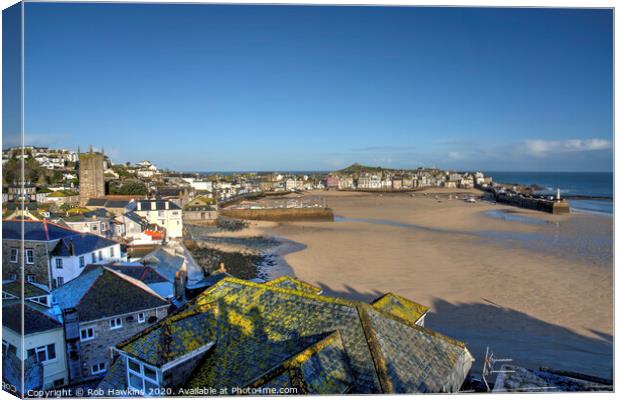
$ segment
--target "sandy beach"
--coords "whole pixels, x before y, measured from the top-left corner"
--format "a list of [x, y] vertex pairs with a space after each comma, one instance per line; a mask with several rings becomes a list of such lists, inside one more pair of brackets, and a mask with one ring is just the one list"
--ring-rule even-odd
[[370, 301], [386, 292], [394, 292], [431, 307], [426, 323], [428, 327], [466, 342], [477, 361], [472, 372], [479, 372], [487, 345], [501, 358], [512, 358], [518, 365], [535, 368], [543, 366], [609, 377], [612, 371], [613, 309], [613, 222], [611, 217], [591, 214], [553, 215], [482, 202], [466, 203], [449, 190], [433, 189], [427, 195], [354, 193], [350, 192], [322, 192], [310, 193], [323, 196], [336, 215], [335, 222], [252, 222], [244, 231], [222, 234], [233, 236], [274, 236], [301, 245], [293, 252], [284, 252], [284, 258], [291, 269], [274, 268], [272, 276], [291, 271], [299, 278], [323, 288], [325, 294]]

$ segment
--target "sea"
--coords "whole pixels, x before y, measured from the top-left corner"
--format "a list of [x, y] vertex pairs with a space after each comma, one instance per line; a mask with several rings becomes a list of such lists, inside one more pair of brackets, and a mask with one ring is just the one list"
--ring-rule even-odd
[[[494, 182], [528, 185], [535, 185], [544, 188], [538, 193], [555, 195], [557, 188], [560, 188], [561, 196], [566, 196], [572, 209], [578, 211], [613, 215], [613, 207], [614, 185], [612, 172], [517, 172], [495, 171], [484, 171], [485, 175], [492, 177]], [[589, 199], [571, 199], [571, 196], [590, 196], [595, 198]]]

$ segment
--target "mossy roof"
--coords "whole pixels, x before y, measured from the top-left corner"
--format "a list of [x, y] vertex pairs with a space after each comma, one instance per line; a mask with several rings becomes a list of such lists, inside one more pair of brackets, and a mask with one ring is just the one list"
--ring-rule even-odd
[[[40, 296], [46, 296], [50, 292], [42, 288], [37, 285], [30, 282], [25, 282], [23, 285], [24, 294], [25, 298], [35, 297]], [[13, 282], [3, 283], [2, 287], [2, 291], [17, 297], [21, 298], [22, 285], [22, 281], [11, 281]]]
[[270, 281], [265, 283], [266, 285], [285, 289], [289, 289], [302, 291], [314, 294], [320, 294], [322, 291], [322, 289], [292, 277], [288, 276], [282, 276]]
[[413, 323], [417, 322], [420, 318], [428, 312], [429, 308], [393, 293], [388, 293], [375, 300], [372, 304], [373, 307], [409, 322]]
[[[432, 391], [436, 388], [450, 388], [460, 385], [465, 375], [457, 371], [472, 358], [463, 344], [363, 303], [318, 295], [302, 285], [293, 289], [280, 287], [274, 284], [261, 284], [228, 277], [206, 290], [188, 304], [187, 308], [117, 346], [121, 350], [155, 365], [160, 365], [211, 342], [215, 343], [191, 374], [186, 377], [185, 388], [210, 386], [215, 388], [235, 386], [244, 387], [260, 382], [264, 384], [300, 384], [299, 373], [304, 377], [307, 392], [327, 393], [331, 391], [363, 393]], [[341, 362], [331, 372], [323, 362], [328, 358], [337, 359], [335, 353], [319, 362], [309, 360], [318, 352], [303, 353], [335, 332], [339, 334], [343, 353]], [[290, 366], [268, 379], [263, 378], [275, 369], [286, 367], [286, 362], [301, 354], [306, 354], [307, 370], [299, 372]], [[352, 383], [348, 386], [347, 369], [349, 369]], [[312, 390], [307, 386], [308, 382], [315, 382]], [[329, 376], [335, 376], [332, 381], [323, 381]], [[295, 281], [292, 277], [281, 282]]]

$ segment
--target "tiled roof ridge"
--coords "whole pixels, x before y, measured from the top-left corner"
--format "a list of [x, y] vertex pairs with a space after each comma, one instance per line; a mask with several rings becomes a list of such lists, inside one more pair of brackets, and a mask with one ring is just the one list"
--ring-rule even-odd
[[35, 311], [40, 314], [41, 314], [46, 318], [50, 320], [54, 323], [60, 326], [63, 326], [62, 323], [47, 313], [37, 308], [29, 302], [25, 301], [23, 306], [28, 306], [30, 309]]
[[428, 310], [430, 310], [430, 307], [424, 305], [400, 295], [393, 292], [387, 292], [376, 299], [371, 303], [369, 304], [374, 305], [379, 303], [383, 300], [386, 299], [391, 296], [396, 298], [402, 302], [417, 306], [420, 306], [427, 309]]
[[22, 222], [39, 223], [43, 224], [44, 223], [58, 227], [64, 230], [66, 230], [77, 233], [81, 233], [65, 226], [58, 224], [46, 219], [42, 220], [17, 219], [13, 218], [14, 219], [4, 219], [1, 221], [6, 222]]
[[376, 374], [383, 393], [394, 393], [393, 384], [390, 377], [385, 357], [382, 352], [377, 336], [365, 307], [371, 307], [370, 305], [360, 304], [356, 309], [366, 340], [371, 356]]
[[387, 317], [398, 322], [408, 326], [409, 327], [427, 334], [441, 340], [443, 340], [459, 347], [466, 348], [466, 344], [463, 342], [453, 338], [440, 333], [434, 330], [421, 326], [397, 316], [383, 310], [379, 309], [373, 307], [373, 310], [380, 313], [382, 316]]
[[110, 272], [132, 284], [142, 290], [146, 292], [152, 296], [156, 297], [162, 301], [168, 303], [168, 301], [145, 284], [142, 282], [136, 279], [122, 273], [123, 272], [116, 271], [106, 266], [102, 266], [103, 269]]
[[141, 280], [142, 279], [146, 278], [147, 271], [149, 271], [149, 270], [154, 273], [160, 278], [164, 280], [165, 282], [169, 282], [166, 278], [157, 271], [157, 269], [149, 265], [143, 265], [144, 270], [141, 276]]
[[340, 330], [338, 329], [330, 332], [325, 336], [289, 358], [281, 363], [272, 368], [258, 377], [252, 379], [241, 387], [259, 387], [268, 382], [275, 377], [288, 370], [290, 374], [291, 383], [304, 394], [308, 393], [305, 382], [301, 374], [297, 374], [292, 371], [297, 369], [311, 356], [317, 353], [330, 344], [337, 340], [341, 340]]
[[265, 283], [266, 285], [271, 286], [275, 285], [278, 283], [286, 281], [292, 281], [298, 283], [302, 286], [307, 288], [310, 289], [318, 294], [318, 293], [323, 292], [321, 288], [308, 283], [301, 280], [295, 277], [294, 277], [287, 275], [283, 275], [279, 277]]
[[130, 343], [143, 337], [157, 329], [158, 329], [165, 325], [169, 325], [175, 322], [197, 315], [206, 311], [214, 305], [217, 306], [218, 299], [200, 305], [200, 309], [195, 308], [189, 308], [180, 310], [175, 313], [169, 315], [164, 319], [141, 331], [135, 335], [117, 344], [116, 347], [120, 349]]
[[197, 298], [207, 295], [227, 283], [233, 283], [265, 290], [269, 290], [290, 295], [294, 295], [324, 302], [345, 305], [351, 307], [355, 307], [359, 304], [368, 304], [355, 300], [351, 300], [335, 297], [330, 297], [326, 296], [293, 289], [283, 288], [264, 284], [266, 283], [257, 283], [250, 281], [237, 278], [231, 276], [227, 276], [201, 293]]

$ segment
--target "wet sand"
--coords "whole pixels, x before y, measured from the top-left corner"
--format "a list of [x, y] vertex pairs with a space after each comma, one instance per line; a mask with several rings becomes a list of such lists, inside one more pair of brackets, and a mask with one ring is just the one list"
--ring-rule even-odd
[[[609, 377], [612, 367], [613, 303], [612, 218], [593, 214], [577, 214], [558, 216], [480, 202], [470, 204], [450, 196], [450, 191], [434, 189], [429, 195], [351, 193], [347, 192], [323, 192], [311, 193], [324, 196], [338, 218], [335, 222], [251, 223], [245, 231], [224, 235], [273, 236], [301, 244], [297, 251], [283, 255], [296, 277], [324, 288], [325, 293], [369, 301], [386, 292], [392, 291], [432, 308], [425, 322], [428, 327], [466, 342], [477, 361], [472, 372], [479, 372], [487, 345], [501, 358], [512, 358], [516, 364], [527, 367], [545, 366]], [[291, 270], [285, 268], [272, 270], [271, 277]]]

